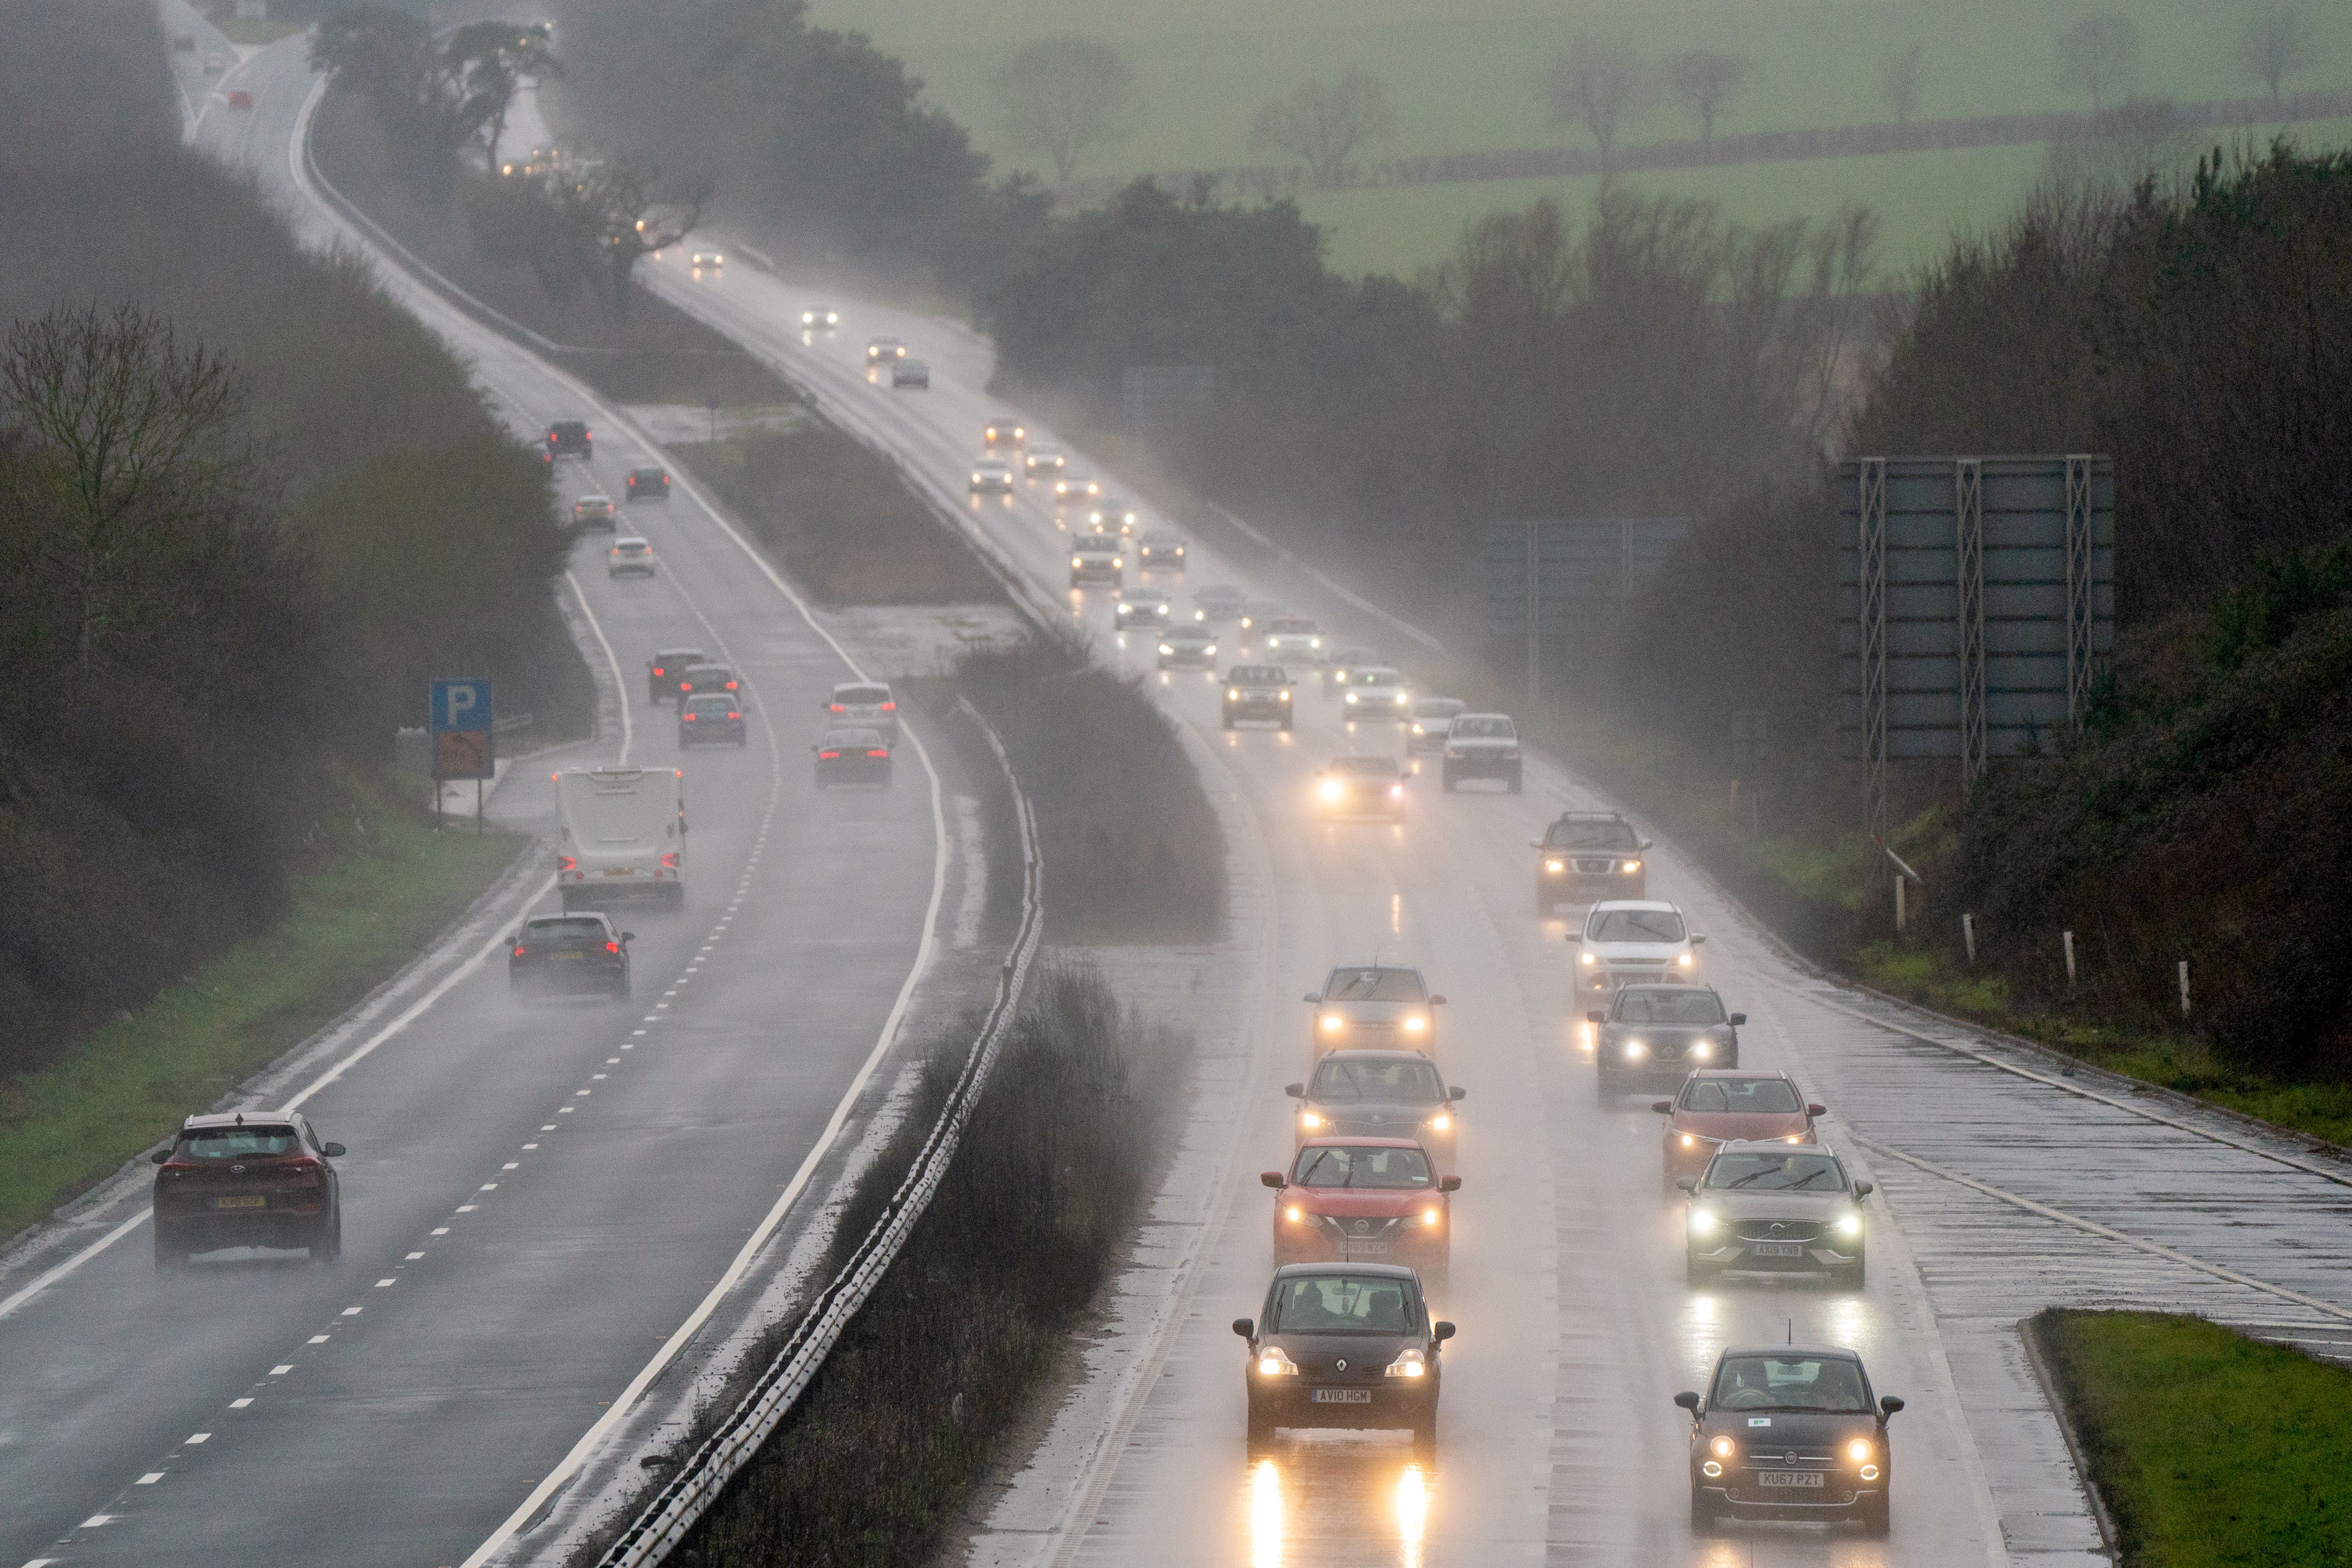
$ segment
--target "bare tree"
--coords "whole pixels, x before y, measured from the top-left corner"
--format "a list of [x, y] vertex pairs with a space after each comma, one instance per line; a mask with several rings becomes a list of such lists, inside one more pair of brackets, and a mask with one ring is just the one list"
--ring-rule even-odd
[[486, 165], [493, 173], [499, 168], [499, 148], [513, 95], [524, 82], [562, 78], [562, 68], [551, 52], [552, 24], [543, 21], [521, 24], [488, 20], [457, 29], [441, 53], [455, 76], [460, 119], [483, 138]]
[[1715, 122], [1724, 105], [1743, 87], [1752, 68], [1748, 57], [1704, 49], [1689, 49], [1669, 56], [1662, 68], [1662, 78], [1679, 104], [1700, 126], [1703, 145], [1711, 145]]
[[140, 581], [152, 579], [159, 537], [253, 492], [257, 466], [230, 434], [243, 402], [229, 362], [195, 347], [182, 347], [164, 319], [127, 306], [103, 316], [93, 308], [18, 320], [0, 352], [0, 442], [16, 449], [23, 460], [7, 465], [15, 507], [46, 519], [43, 540], [75, 591], [73, 602], [58, 607], [70, 619], [77, 660], [86, 669], [98, 661], [108, 640], [139, 619]]
[[2094, 115], [2103, 112], [2106, 98], [2126, 88], [2137, 65], [2141, 47], [2137, 25], [2120, 14], [2105, 13], [2085, 18], [2063, 33], [2057, 43], [2057, 73], [2062, 83], [2088, 92]]
[[1334, 82], [1303, 81], [1286, 99], [1264, 105], [1254, 118], [1250, 140], [1253, 151], [1286, 152], [1305, 162], [1312, 183], [1328, 189], [1343, 180], [1349, 156], [1363, 141], [1391, 135], [1394, 121], [1381, 84], [1349, 67]]
[[1620, 136], [1645, 113], [1655, 99], [1653, 74], [1646, 62], [1629, 47], [1614, 40], [1591, 35], [1578, 35], [1553, 63], [1545, 85], [1552, 123], [1557, 127], [1580, 126], [1591, 137], [1606, 167]]
[[1079, 35], [1067, 34], [1042, 39], [1022, 48], [998, 72], [996, 87], [1007, 123], [1022, 144], [1045, 153], [1054, 163], [1057, 185], [1068, 185], [1082, 151], [1116, 136], [1132, 99], [1132, 71], [1122, 57], [1108, 45]]
[[1879, 69], [1882, 97], [1900, 126], [1906, 126], [1918, 105], [1924, 73], [1924, 44], [1915, 42], [1905, 47], [1889, 52], [1880, 59]]
[[642, 257], [680, 242], [697, 228], [710, 193], [708, 185], [696, 185], [682, 195], [665, 197], [654, 193], [659, 172], [632, 158], [620, 156], [595, 164], [568, 187], [568, 201], [577, 204], [594, 231], [607, 267], [614, 315], [626, 316], [635, 265]]
[[2302, 65], [2310, 46], [2310, 29], [2307, 17], [2294, 0], [2274, 0], [2246, 19], [2240, 47], [2240, 59], [2250, 73], [2264, 82], [2275, 110], [2283, 108], [2282, 84], [2286, 75]]

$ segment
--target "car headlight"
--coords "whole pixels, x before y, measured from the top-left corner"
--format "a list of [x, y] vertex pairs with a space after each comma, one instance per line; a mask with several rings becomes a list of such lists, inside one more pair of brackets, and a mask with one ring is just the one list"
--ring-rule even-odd
[[1622, 873], [1630, 874], [1641, 872], [1643, 868], [1643, 862], [1638, 860], [1632, 860], [1624, 862], [1621, 869]]
[[1427, 1369], [1425, 1356], [1422, 1351], [1412, 1347], [1401, 1352], [1384, 1370], [1384, 1376], [1391, 1377], [1418, 1378], [1426, 1375]]
[[1417, 736], [1424, 735], [1425, 731], [1422, 725], [1415, 723], [1411, 727], [1411, 734]]
[[1426, 1228], [1435, 1228], [1443, 1223], [1444, 1212], [1440, 1207], [1433, 1207], [1423, 1211], [1421, 1218], [1423, 1226]]
[[1736, 1455], [1736, 1443], [1728, 1436], [1719, 1435], [1709, 1441], [1708, 1451], [1717, 1460], [1728, 1460]]
[[1629, 1061], [1643, 1060], [1648, 1055], [1648, 1049], [1644, 1041], [1637, 1040], [1628, 1040], [1623, 1043], [1622, 1051], [1624, 1059]]
[[1071, 566], [1075, 569], [1082, 568], [1084, 563], [1082, 558], [1073, 556], [1071, 562]]
[[1288, 702], [1290, 698], [1290, 694], [1286, 689], [1277, 692], [1277, 700], [1281, 702]]
[[1297, 1375], [1298, 1367], [1279, 1346], [1268, 1345], [1259, 1352], [1256, 1363], [1256, 1371], [1262, 1376], [1273, 1377]]
[[1687, 1224], [1690, 1233], [1695, 1236], [1704, 1237], [1714, 1235], [1721, 1222], [1715, 1212], [1700, 1207], [1694, 1207], [1689, 1213]]
[[1115, 569], [1123, 567], [1123, 559], [1118, 557], [1114, 557], [1109, 564]]
[[1319, 649], [1321, 645], [1319, 637], [1310, 638], [1308, 646], [1312, 649]]
[[1344, 699], [1347, 704], [1356, 704], [1359, 699], [1358, 694], [1354, 692], [1349, 692]]
[[1679, 1138], [1680, 1145], [1686, 1149], [1696, 1147], [1696, 1140], [1693, 1134], [1684, 1134]]
[[1391, 785], [1389, 793], [1391, 799], [1401, 799], [1402, 793], [1402, 785]]
[[1549, 873], [1558, 873], [1565, 871], [1565, 863], [1563, 860], [1558, 859], [1549, 859], [1545, 862], [1545, 869]]
[[1808, 1140], [1801, 1134], [1790, 1134], [1785, 1137], [1783, 1141], [1790, 1144], [1802, 1144]]
[[1857, 1438], [1850, 1441], [1846, 1448], [1846, 1455], [1849, 1460], [1857, 1464], [1864, 1463], [1873, 1458], [1874, 1446], [1866, 1439]]
[[1834, 1229], [1839, 1236], [1848, 1238], [1857, 1237], [1861, 1234], [1863, 1227], [1862, 1218], [1857, 1214], [1849, 1213], [1839, 1218], [1834, 1224]]
[[1309, 1129], [1321, 1127], [1326, 1124], [1325, 1119], [1319, 1114], [1311, 1111], [1302, 1111], [1299, 1117], [1300, 1125]]
[[1305, 1216], [1305, 1212], [1301, 1207], [1297, 1205], [1286, 1207], [1286, 1217], [1288, 1221], [1295, 1224], [1302, 1221]]
[[1421, 1017], [1412, 1017], [1404, 1019], [1403, 1028], [1409, 1032], [1421, 1032], [1427, 1027], [1427, 1019]]
[[1202, 650], [1202, 656], [1213, 656], [1218, 651], [1215, 643], [1208, 643]]
[[1341, 800], [1345, 791], [1341, 783], [1334, 779], [1324, 782], [1320, 789], [1321, 798], [1328, 801], [1336, 801]]
[[1164, 655], [1175, 653], [1173, 645], [1162, 643], [1159, 647], [1159, 653]]
[[1450, 1114], [1445, 1113], [1440, 1113], [1429, 1119], [1427, 1124], [1432, 1131], [1444, 1132], [1449, 1130], [1452, 1124]]
[[1677, 956], [1676, 962], [1678, 967], [1686, 968], [1695, 966], [1695, 955], [1691, 952], [1685, 951]]
[[1585, 966], [1595, 966], [1599, 961], [1597, 956], [1588, 950], [1580, 954], [1580, 963]]
[[1694, 1044], [1691, 1054], [1696, 1061], [1706, 1061], [1711, 1059], [1712, 1048], [1709, 1042], [1701, 1040]]
[[1344, 1020], [1339, 1015], [1323, 1015], [1319, 1020], [1319, 1028], [1328, 1032], [1336, 1032], [1343, 1028]]

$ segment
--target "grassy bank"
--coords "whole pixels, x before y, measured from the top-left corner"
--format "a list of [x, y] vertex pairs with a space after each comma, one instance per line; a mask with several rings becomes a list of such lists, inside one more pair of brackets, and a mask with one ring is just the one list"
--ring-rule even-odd
[[97, 1030], [53, 1066], [0, 1083], [0, 1238], [14, 1234], [162, 1138], [184, 1114], [200, 1111], [388, 979], [499, 877], [527, 842], [510, 834], [439, 833], [413, 815], [386, 809], [374, 812], [366, 834], [335, 862], [297, 875], [289, 914], [267, 934], [229, 948], [141, 1009]]
[[753, 530], [782, 570], [824, 602], [835, 604], [930, 604], [998, 601], [1003, 595], [965, 546], [908, 490], [888, 461], [832, 425], [813, 418], [790, 430], [757, 432], [717, 441], [674, 446], [672, 452]]
[[2190, 1317], [2053, 1310], [2032, 1322], [2083, 1446], [2087, 1467], [2114, 1520], [2125, 1568], [2252, 1568], [2258, 1564], [2317, 1564], [2352, 1562], [2352, 1507], [2347, 1507], [2342, 1457], [2352, 1437], [2352, 1372]]
[[[1022, 1415], [1140, 1214], [1182, 1096], [1183, 1042], [1123, 1011], [1097, 972], [1066, 966], [1038, 977], [939, 1193], [899, 1258], [783, 1425], [671, 1560], [696, 1568], [776, 1563], [915, 1568], [929, 1562], [1001, 1437]], [[927, 1071], [919, 1103], [877, 1177], [902, 1173], [945, 1099], [968, 1035], [954, 1035]], [[858, 1217], [851, 1214], [842, 1234], [854, 1242]]]

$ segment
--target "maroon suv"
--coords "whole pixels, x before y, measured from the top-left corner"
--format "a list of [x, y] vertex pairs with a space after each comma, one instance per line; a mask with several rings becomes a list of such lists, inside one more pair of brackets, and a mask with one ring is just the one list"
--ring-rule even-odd
[[195, 1253], [234, 1247], [306, 1249], [313, 1261], [332, 1260], [341, 1253], [339, 1178], [331, 1160], [346, 1153], [341, 1144], [320, 1141], [315, 1129], [299, 1113], [247, 1112], [188, 1116], [172, 1145], [154, 1154], [153, 1223], [156, 1266], [175, 1269]]

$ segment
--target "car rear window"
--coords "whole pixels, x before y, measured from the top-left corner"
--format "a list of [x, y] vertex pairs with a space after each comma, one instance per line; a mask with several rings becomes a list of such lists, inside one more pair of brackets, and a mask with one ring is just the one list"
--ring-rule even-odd
[[1293, 1181], [1303, 1186], [1369, 1189], [1411, 1189], [1430, 1187], [1433, 1180], [1427, 1158], [1420, 1149], [1371, 1146], [1313, 1146], [1300, 1151]]
[[1619, 909], [1596, 911], [1591, 917], [1584, 936], [1589, 942], [1664, 943], [1683, 941], [1686, 933], [1681, 915], [1671, 910]]
[[1488, 716], [1456, 717], [1452, 727], [1452, 733], [1455, 737], [1516, 739], [1514, 722], [1507, 717]]
[[1636, 849], [1640, 841], [1630, 825], [1620, 818], [1555, 821], [1548, 831], [1546, 841], [1549, 847], [1578, 849]]
[[1427, 995], [1419, 976], [1411, 969], [1379, 967], [1348, 967], [1332, 970], [1323, 993], [1325, 1001], [1419, 1002]]
[[1787, 1081], [1774, 1077], [1748, 1080], [1697, 1079], [1687, 1085], [1682, 1099], [1682, 1108], [1696, 1113], [1738, 1113], [1766, 1114], [1794, 1114], [1801, 1108], [1792, 1087]]
[[1405, 1333], [1417, 1327], [1409, 1315], [1405, 1281], [1398, 1278], [1314, 1275], [1279, 1281], [1276, 1286], [1272, 1329], [1285, 1333]]
[[1636, 1024], [1705, 1026], [1724, 1022], [1725, 1015], [1718, 997], [1708, 989], [1679, 987], [1672, 988], [1631, 988], [1619, 994], [1617, 1021]]
[[708, 696], [695, 695], [688, 698], [687, 711], [699, 715], [706, 714], [725, 714], [732, 710], [732, 698], [721, 695]]
[[1434, 1065], [1425, 1061], [1353, 1060], [1329, 1057], [1317, 1069], [1307, 1098], [1326, 1103], [1371, 1101], [1433, 1104], [1444, 1097]]
[[526, 942], [556, 943], [577, 941], [602, 942], [608, 939], [605, 924], [598, 918], [565, 917], [531, 921], [526, 927]]
[[835, 700], [845, 706], [877, 706], [891, 700], [888, 687], [869, 685], [866, 686], [849, 686], [837, 689], [835, 695]]
[[299, 1134], [290, 1125], [249, 1124], [242, 1126], [209, 1128], [184, 1134], [175, 1153], [176, 1159], [223, 1160], [286, 1155], [300, 1152]]

